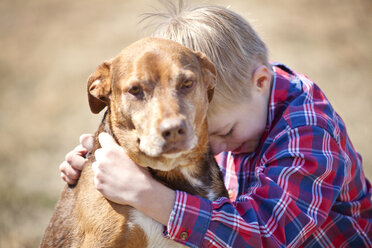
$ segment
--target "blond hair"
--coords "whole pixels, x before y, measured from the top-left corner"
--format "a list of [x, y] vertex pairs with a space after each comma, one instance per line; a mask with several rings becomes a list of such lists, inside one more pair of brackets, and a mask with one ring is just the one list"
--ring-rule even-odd
[[216, 66], [217, 72], [217, 85], [215, 90], [214, 101], [212, 101], [209, 111], [218, 111], [222, 108], [235, 104], [250, 96], [250, 90], [249, 85], [254, 68], [258, 64], [263, 64], [269, 66], [266, 46], [246, 20], [236, 13], [224, 7], [213, 5], [201, 5], [187, 8], [182, 0], [178, 0], [178, 7], [172, 1], [162, 1], [165, 8], [164, 12], [148, 13], [144, 14], [144, 20], [151, 21], [149, 26], [155, 26], [155, 30], [152, 36], [170, 39], [178, 42], [195, 51], [200, 51], [206, 54]]

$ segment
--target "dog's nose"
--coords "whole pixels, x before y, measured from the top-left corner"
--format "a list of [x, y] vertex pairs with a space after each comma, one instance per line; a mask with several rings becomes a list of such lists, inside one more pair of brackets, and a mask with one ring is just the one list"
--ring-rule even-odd
[[160, 132], [162, 136], [167, 143], [174, 143], [181, 142], [185, 139], [186, 135], [186, 124], [184, 119], [180, 118], [167, 118], [162, 121], [160, 125]]
[[181, 122], [179, 125], [171, 127], [162, 131], [162, 135], [164, 139], [168, 142], [177, 142], [181, 141], [184, 137], [186, 133], [186, 127], [184, 122]]

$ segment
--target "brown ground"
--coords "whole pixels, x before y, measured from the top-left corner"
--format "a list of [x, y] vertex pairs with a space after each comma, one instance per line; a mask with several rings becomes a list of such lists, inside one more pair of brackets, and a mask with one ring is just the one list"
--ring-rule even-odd
[[[0, 247], [37, 247], [63, 185], [60, 179], [58, 167], [65, 154], [77, 144], [79, 135], [85, 132], [94, 132], [101, 116], [93, 116], [88, 109], [85, 89], [87, 77], [100, 62], [113, 56], [130, 43], [144, 36], [138, 23], [140, 13], [151, 10], [150, 5], [159, 6], [155, 1], [135, 0], [82, 0], [78, 1], [68, 0], [2, 0], [0, 4], [0, 100]], [[372, 139], [370, 128], [372, 124], [372, 45], [372, 2], [368, 0], [312, 0], [280, 0], [276, 1], [256, 0], [207, 1], [228, 6], [250, 20], [271, 51], [271, 60], [280, 61], [305, 74], [319, 84], [345, 122], [354, 145], [364, 157], [364, 166], [367, 176], [372, 180], [372, 153], [368, 148]]]

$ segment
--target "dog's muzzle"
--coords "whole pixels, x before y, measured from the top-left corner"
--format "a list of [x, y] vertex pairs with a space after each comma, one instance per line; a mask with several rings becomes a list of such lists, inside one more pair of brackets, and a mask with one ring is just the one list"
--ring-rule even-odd
[[180, 119], [166, 119], [162, 121], [157, 129], [153, 128], [151, 132], [140, 139], [140, 143], [139, 147], [142, 152], [149, 156], [155, 157], [163, 155], [167, 157], [175, 157], [194, 148], [198, 141], [197, 137], [187, 121]]

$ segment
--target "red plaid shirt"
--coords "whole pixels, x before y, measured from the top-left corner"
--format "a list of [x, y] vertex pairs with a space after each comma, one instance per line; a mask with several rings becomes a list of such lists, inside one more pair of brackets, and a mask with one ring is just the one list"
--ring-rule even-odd
[[254, 153], [239, 155], [228, 153], [221, 153], [216, 158], [223, 173], [226, 187], [232, 193], [230, 199], [221, 198], [214, 202], [183, 192], [177, 191], [176, 200], [165, 235], [169, 238], [191, 247], [372, 247], [372, 204], [371, 199], [372, 189], [362, 170], [362, 163], [360, 155], [356, 153], [347, 134], [344, 123], [334, 110], [320, 89], [306, 77], [298, 74], [281, 64], [273, 64], [274, 72], [267, 125], [260, 144]]

